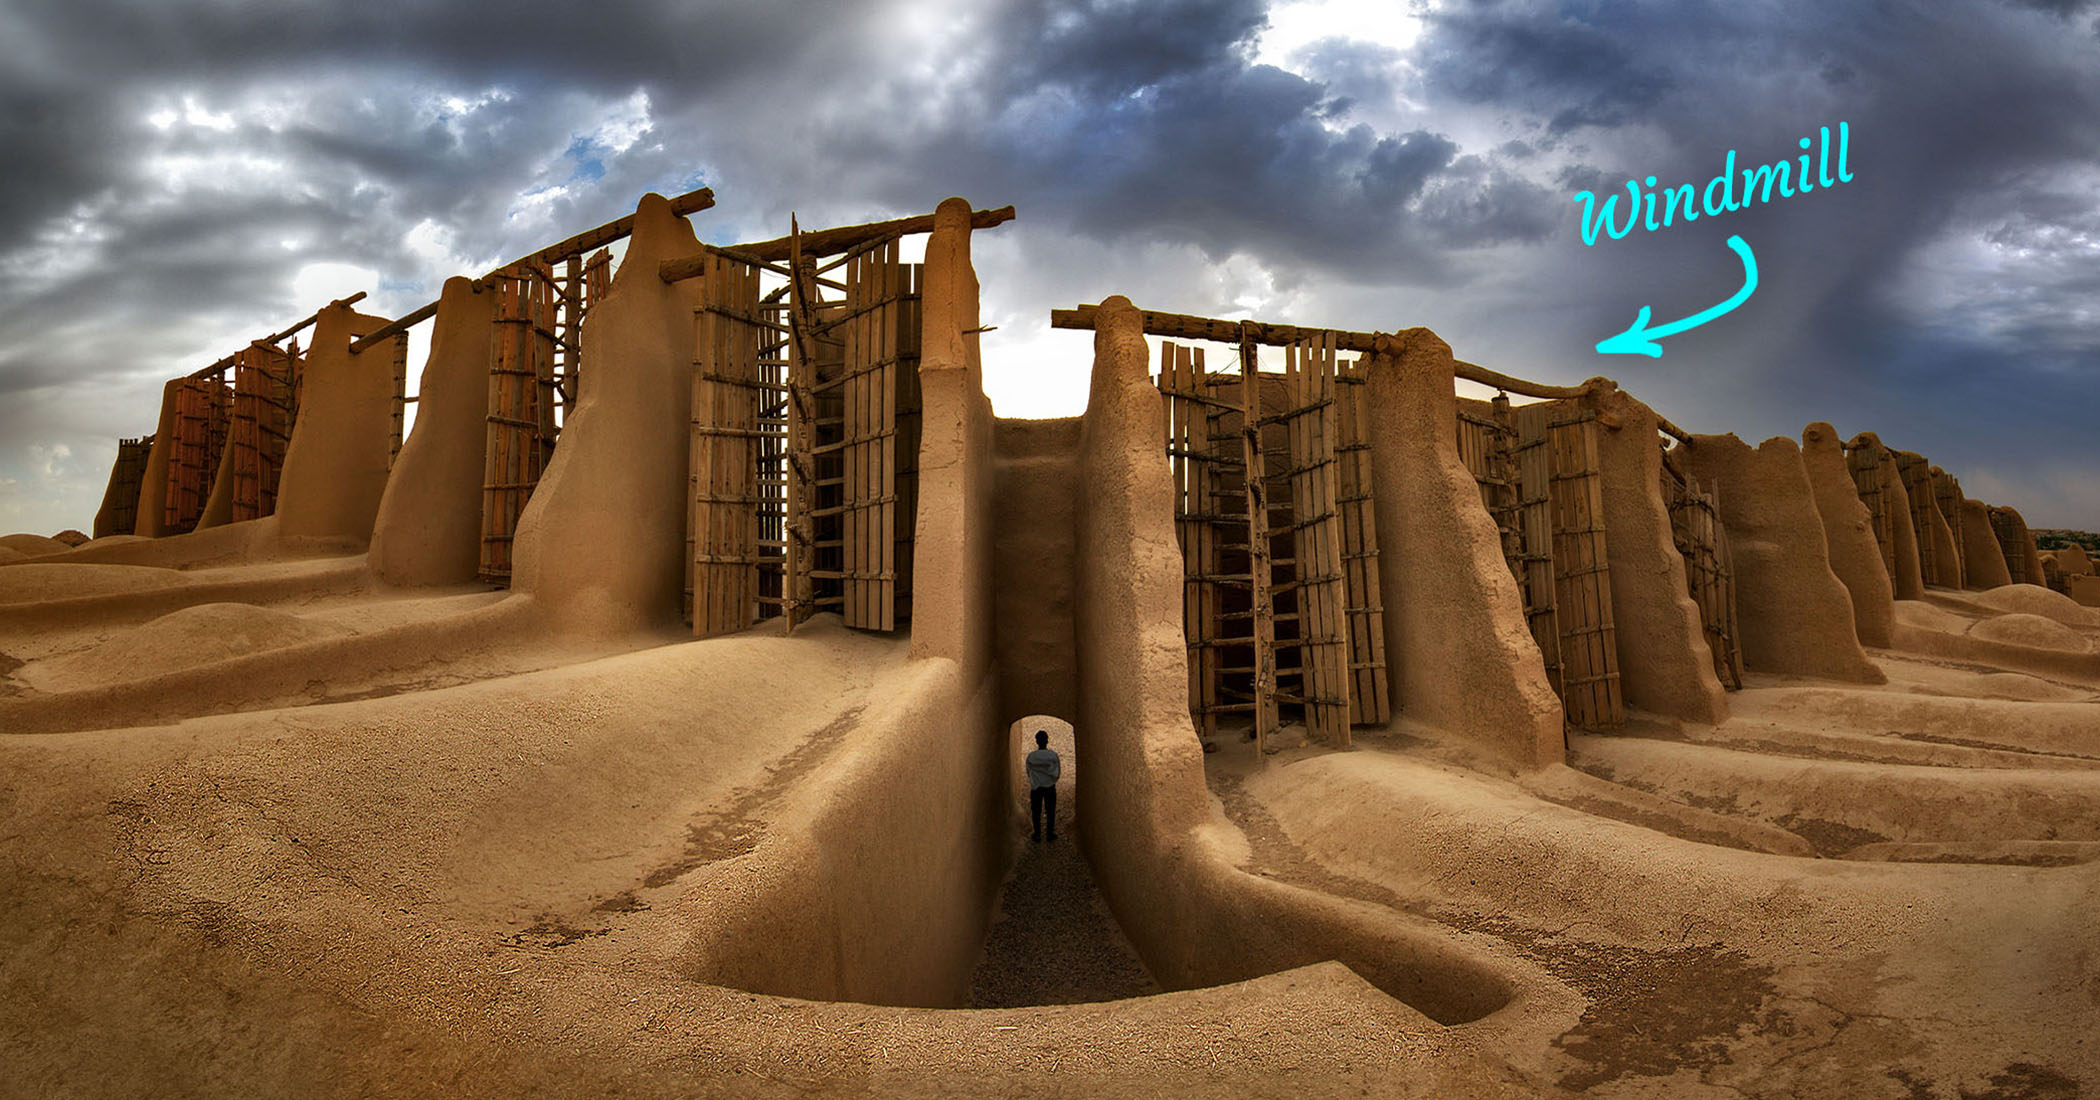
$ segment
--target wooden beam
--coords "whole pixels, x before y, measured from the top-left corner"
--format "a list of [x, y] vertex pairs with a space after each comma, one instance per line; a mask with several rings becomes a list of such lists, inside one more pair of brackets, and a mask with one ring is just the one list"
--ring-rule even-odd
[[[847, 251], [868, 242], [885, 237], [930, 232], [934, 226], [934, 215], [929, 214], [895, 220], [834, 228], [800, 234], [801, 254], [811, 259]], [[790, 236], [713, 250], [746, 263], [781, 262], [789, 260], [794, 250], [794, 238]], [[698, 276], [704, 269], [707, 252], [664, 262], [660, 266], [660, 275], [664, 282], [675, 282]], [[972, 229], [989, 229], [1016, 217], [1015, 208], [1010, 205], [994, 210], [976, 210], [971, 215]]]
[[[302, 331], [316, 322], [319, 311], [277, 333], [252, 341], [250, 346], [271, 346]], [[190, 378], [201, 378], [232, 366], [241, 353], [237, 352], [186, 376]], [[367, 292], [360, 291], [350, 296], [334, 301], [331, 305], [352, 305], [367, 297]]]
[[[631, 235], [634, 216], [630, 214], [559, 242], [499, 267], [495, 270], [521, 265], [545, 269], [554, 263], [567, 260]], [[385, 326], [352, 342], [351, 351], [357, 354], [434, 316], [439, 303], [434, 300]], [[714, 193], [706, 187], [670, 199], [673, 213], [683, 216], [709, 208], [714, 204]], [[552, 282], [551, 271], [546, 276]]]
[[361, 353], [382, 342], [400, 334], [435, 315], [439, 302], [433, 301], [351, 342], [350, 349], [353, 354]]
[[[594, 250], [631, 235], [635, 216], [631, 214], [571, 237], [521, 258], [513, 263], [546, 265]], [[682, 216], [710, 208], [714, 203], [714, 193], [708, 188], [700, 188], [669, 200], [673, 213]]]
[[[1244, 324], [1258, 343], [1274, 346], [1288, 346], [1319, 337], [1331, 330], [1251, 321], [1245, 322], [1140, 310], [1144, 332], [1151, 335], [1229, 343], [1240, 342]], [[1456, 376], [1507, 392], [1547, 399], [1579, 397], [1590, 391], [1588, 386], [1557, 386], [1520, 379], [1464, 361], [1454, 361]], [[1053, 309], [1052, 328], [1090, 330], [1095, 326], [1096, 305], [1082, 305], [1074, 309]], [[1364, 353], [1374, 352], [1379, 333], [1334, 330], [1336, 350]]]

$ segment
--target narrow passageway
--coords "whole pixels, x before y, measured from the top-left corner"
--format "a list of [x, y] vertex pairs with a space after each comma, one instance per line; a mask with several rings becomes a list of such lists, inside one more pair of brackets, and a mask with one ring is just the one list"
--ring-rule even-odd
[[[1063, 759], [1058, 789], [1056, 841], [1029, 841], [1025, 786], [1018, 787], [1021, 799], [1017, 826], [1021, 850], [1002, 892], [971, 989], [970, 1007], [991, 1008], [1105, 1001], [1160, 992], [1118, 926], [1096, 886], [1079, 843], [1084, 824], [1075, 814], [1077, 767], [1070, 724], [1058, 720], [1030, 718], [1016, 724], [1029, 749], [1037, 728], [1050, 732], [1050, 745]], [[1017, 752], [1013, 768], [1021, 768]]]

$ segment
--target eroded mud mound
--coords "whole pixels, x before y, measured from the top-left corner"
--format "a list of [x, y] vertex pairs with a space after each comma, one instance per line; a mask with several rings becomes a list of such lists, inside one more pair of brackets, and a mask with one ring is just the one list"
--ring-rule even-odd
[[2083, 607], [2064, 594], [2032, 584], [2013, 584], [1974, 595], [1974, 602], [1997, 611], [2041, 616], [2069, 626], [2100, 627], [2100, 610]]
[[25, 665], [18, 673], [19, 679], [43, 691], [65, 691], [148, 678], [225, 659], [350, 633], [345, 627], [308, 620], [280, 611], [245, 604], [217, 603], [187, 608], [159, 618], [84, 650]]
[[49, 537], [23, 533], [0, 536], [0, 547], [16, 551], [28, 557], [33, 557], [60, 552], [70, 549], [73, 544]]
[[1997, 616], [1979, 622], [1968, 631], [1971, 636], [1987, 640], [2028, 647], [2074, 653], [2085, 653], [2091, 650], [2091, 643], [2078, 632], [2053, 619], [2034, 614], [2014, 613]]
[[144, 566], [76, 563], [60, 564], [31, 563], [0, 570], [0, 605], [162, 590], [192, 584], [192, 579], [175, 570]]

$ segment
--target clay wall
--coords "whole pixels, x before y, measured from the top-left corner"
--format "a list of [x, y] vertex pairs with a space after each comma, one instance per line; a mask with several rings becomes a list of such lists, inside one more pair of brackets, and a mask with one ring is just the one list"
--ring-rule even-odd
[[1662, 464], [1657, 417], [1651, 408], [1614, 387], [1596, 391], [1584, 399], [1599, 415], [1598, 445], [1612, 604], [1621, 687], [1627, 705], [1652, 713], [1706, 724], [1720, 723], [1727, 715], [1725, 691], [1716, 675], [1697, 604], [1690, 598], [1684, 563], [1676, 547], [1668, 509], [1661, 495]]
[[2010, 571], [1991, 524], [1989, 507], [1981, 502], [1965, 498], [1961, 505], [1962, 518], [1961, 531], [1966, 587], [1973, 590], [1986, 590], [2011, 584]]
[[388, 476], [393, 405], [394, 339], [357, 354], [348, 349], [353, 338], [387, 324], [387, 319], [360, 314], [345, 304], [332, 304], [318, 313], [302, 377], [299, 411], [282, 465], [275, 516], [282, 539], [369, 539]]
[[1685, 448], [1686, 470], [1716, 489], [1722, 520], [1730, 535], [1736, 573], [1738, 614], [1745, 665], [1749, 669], [1872, 683], [1886, 680], [1866, 656], [1854, 628], [1850, 595], [1831, 568], [1824, 526], [1799, 446], [1786, 437], [1774, 437], [1754, 449], [1733, 435], [1696, 435]]
[[1037, 713], [1071, 718], [1077, 714], [1077, 662], [1072, 624], [1080, 418], [1053, 420], [1001, 420], [996, 423], [994, 635], [995, 658], [1001, 671], [1000, 718], [1008, 722]]
[[[1517, 772], [1562, 762], [1562, 710], [1525, 622], [1520, 594], [1502, 553], [1499, 535], [1457, 450], [1453, 359], [1448, 345], [1424, 328], [1384, 340], [1367, 364], [1368, 414], [1386, 649], [1394, 714], [1423, 723], [1469, 746], [1489, 766]], [[1169, 620], [1179, 622], [1178, 603]]]
[[1871, 516], [1846, 465], [1842, 443], [1834, 427], [1822, 421], [1808, 425], [1802, 433], [1802, 455], [1825, 536], [1825, 545], [1833, 571], [1848, 592], [1856, 633], [1862, 645], [1885, 648], [1891, 644], [1894, 590], [1875, 538]]
[[476, 579], [480, 549], [490, 345], [494, 325], [495, 295], [479, 292], [473, 280], [457, 276], [445, 282], [432, 328], [428, 357], [420, 382], [415, 423], [398, 456], [375, 522], [369, 558], [374, 573], [386, 582], [404, 586], [458, 584]]
[[985, 731], [995, 725], [991, 685], [981, 681], [974, 693], [955, 660], [918, 659], [858, 717], [843, 750], [797, 786], [777, 820], [794, 824], [771, 834], [752, 854], [722, 863], [686, 895], [693, 930], [682, 967], [693, 980], [776, 995], [894, 1005], [953, 1007], [964, 1005], [1004, 870], [1010, 821], [1003, 775], [1008, 746]]
[[519, 520], [514, 545], [513, 590], [531, 594], [556, 630], [576, 634], [613, 634], [670, 625], [680, 616], [688, 506], [693, 313], [699, 302], [699, 284], [690, 280], [666, 285], [658, 275], [660, 262], [701, 251], [690, 224], [662, 196], [650, 193], [638, 204], [628, 251], [607, 295], [586, 315], [581, 340], [592, 378], [563, 427], [561, 442]]
[[[922, 412], [918, 513], [914, 550], [912, 654], [915, 658], [942, 656], [959, 662], [972, 682], [990, 666], [992, 660], [994, 511], [993, 414], [982, 389], [979, 349], [979, 284], [970, 260], [970, 205], [965, 199], [952, 197], [940, 203], [926, 249], [921, 289], [922, 325], [920, 369]], [[988, 744], [1000, 745], [1002, 760], [1005, 731], [1001, 725], [979, 731]], [[924, 601], [918, 591], [939, 585], [944, 598]]]

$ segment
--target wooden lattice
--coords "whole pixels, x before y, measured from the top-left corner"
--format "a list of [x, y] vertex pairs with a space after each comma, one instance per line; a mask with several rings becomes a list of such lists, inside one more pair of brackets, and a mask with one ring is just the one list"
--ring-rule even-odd
[[700, 285], [701, 304], [696, 308], [690, 463], [692, 506], [689, 510], [689, 547], [684, 610], [697, 636], [712, 636], [747, 629], [759, 618], [759, 477], [760, 410], [778, 391], [779, 384], [760, 379], [759, 354], [762, 337], [758, 273], [750, 266], [712, 254]]
[[231, 395], [221, 373], [183, 379], [174, 390], [173, 447], [170, 456], [163, 522], [167, 534], [185, 533], [194, 529], [204, 513], [230, 428]]
[[1229, 709], [1248, 708], [1252, 704], [1223, 704], [1219, 696], [1221, 583], [1234, 583], [1218, 576], [1218, 532], [1208, 513], [1218, 481], [1215, 465], [1221, 461], [1237, 464], [1239, 459], [1213, 455], [1209, 441], [1211, 426], [1209, 398], [1202, 385], [1205, 374], [1203, 350], [1163, 343], [1159, 386], [1166, 399], [1167, 450], [1175, 489], [1176, 528], [1183, 559], [1183, 619], [1188, 656], [1189, 704], [1202, 741], [1209, 742], [1216, 736], [1219, 715]]
[[232, 464], [231, 519], [237, 522], [271, 515], [276, 510], [278, 483], [293, 424], [293, 358], [275, 347], [253, 346], [240, 352], [234, 365], [234, 392], [228, 456]]
[[1242, 341], [1237, 374], [1209, 374], [1201, 350], [1165, 343], [1158, 383], [1166, 402], [1166, 446], [1175, 484], [1177, 532], [1183, 554], [1184, 632], [1189, 654], [1189, 707], [1203, 739], [1213, 738], [1223, 714], [1250, 714], [1252, 736], [1263, 749], [1290, 711], [1312, 737], [1332, 745], [1348, 745], [1351, 725], [1384, 722], [1390, 714], [1361, 363], [1340, 361], [1332, 334], [1315, 333], [1286, 347], [1282, 373], [1261, 372], [1254, 340]]
[[1285, 348], [1285, 390], [1290, 406], [1281, 416], [1288, 439], [1287, 467], [1293, 556], [1289, 580], [1280, 585], [1280, 594], [1289, 596], [1294, 607], [1292, 640], [1295, 644], [1299, 692], [1278, 697], [1300, 705], [1309, 737], [1344, 747], [1350, 743], [1349, 656], [1335, 449], [1340, 437], [1335, 422], [1337, 361], [1332, 334]]
[[1697, 607], [1717, 678], [1729, 691], [1742, 689], [1744, 675], [1736, 610], [1735, 585], [1730, 548], [1718, 508], [1717, 491], [1676, 470], [1673, 463], [1665, 463], [1661, 486], [1670, 516], [1674, 542], [1685, 567], [1688, 593]]
[[554, 287], [541, 266], [519, 264], [504, 269], [486, 279], [486, 292], [496, 295], [490, 358], [480, 576], [490, 582], [507, 583], [513, 567], [512, 546], [519, 518], [550, 459], [556, 436], [554, 359], [553, 355]]
[[1590, 729], [1610, 729], [1624, 724], [1624, 704], [1618, 666], [1594, 412], [1561, 402], [1525, 406], [1514, 411], [1520, 439], [1516, 449], [1524, 550], [1523, 560], [1534, 605], [1527, 607], [1527, 617], [1570, 725]]
[[102, 509], [98, 513], [94, 536], [98, 538], [108, 535], [129, 535], [135, 533], [137, 522], [137, 510], [144, 479], [144, 472], [153, 442], [153, 435], [136, 439], [120, 439]]
[[[896, 236], [864, 242], [822, 268], [802, 253], [796, 233], [787, 268], [714, 248], [701, 268], [704, 301], [696, 321], [690, 556], [686, 607], [697, 634], [708, 635], [743, 629], [759, 618], [779, 616], [789, 630], [820, 610], [836, 610], [850, 628], [890, 631], [908, 620], [919, 426], [920, 266], [900, 263]], [[766, 273], [785, 279], [787, 284], [761, 297], [758, 282]], [[844, 283], [824, 277], [843, 268]]]

